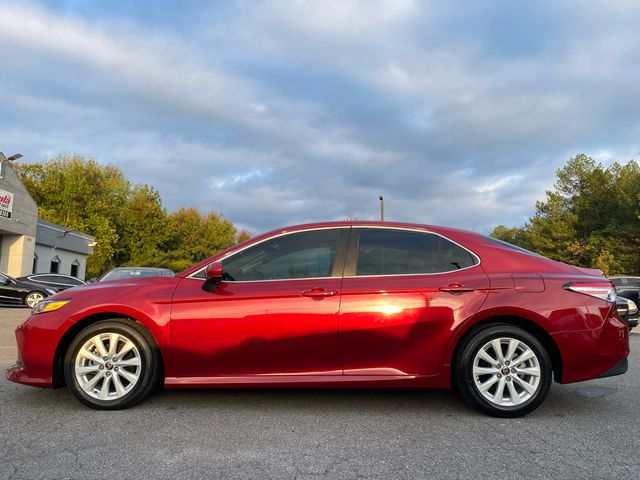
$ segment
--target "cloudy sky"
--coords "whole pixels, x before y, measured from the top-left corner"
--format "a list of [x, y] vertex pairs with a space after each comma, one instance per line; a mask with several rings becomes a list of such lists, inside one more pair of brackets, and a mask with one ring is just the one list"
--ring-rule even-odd
[[378, 195], [384, 195], [387, 219], [449, 225], [488, 232], [497, 224], [519, 225], [531, 215], [535, 204], [554, 183], [554, 171], [579, 151], [606, 163], [640, 157], [640, 1], [468, 1], [454, 2], [406, 0], [160, 1], [115, 2], [111, 0], [0, 2], [0, 149], [6, 153], [22, 152], [26, 162], [40, 161], [62, 152], [78, 153], [120, 166], [131, 180], [156, 186], [168, 210], [190, 205], [217, 212], [255, 233], [277, 226], [349, 216], [364, 220], [378, 217]]

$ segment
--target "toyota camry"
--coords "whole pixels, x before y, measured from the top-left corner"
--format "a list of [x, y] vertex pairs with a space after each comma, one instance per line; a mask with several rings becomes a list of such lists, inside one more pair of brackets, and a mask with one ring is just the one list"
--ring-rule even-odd
[[63, 291], [36, 304], [32, 316], [15, 330], [20, 358], [6, 373], [8, 380], [40, 387], [68, 387], [82, 404], [101, 409], [129, 408], [146, 397], [154, 388], [279, 387], [456, 388], [469, 404], [493, 416], [514, 417], [530, 412], [542, 403], [553, 382], [568, 383], [625, 373], [629, 351], [628, 328], [617, 314], [614, 288], [601, 272], [557, 262], [492, 238], [456, 229], [412, 224], [369, 222], [335, 222], [282, 228], [230, 248], [172, 277], [141, 277], [90, 284]]

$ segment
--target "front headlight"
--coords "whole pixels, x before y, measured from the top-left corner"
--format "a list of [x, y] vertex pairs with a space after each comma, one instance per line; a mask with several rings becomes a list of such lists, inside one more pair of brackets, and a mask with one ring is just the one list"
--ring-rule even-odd
[[33, 309], [33, 314], [38, 314], [57, 310], [71, 301], [70, 299], [56, 299], [54, 300], [44, 300], [38, 303]]
[[628, 299], [627, 298], [628, 311], [630, 316], [634, 315], [638, 313], [638, 308], [636, 304], [632, 300]]

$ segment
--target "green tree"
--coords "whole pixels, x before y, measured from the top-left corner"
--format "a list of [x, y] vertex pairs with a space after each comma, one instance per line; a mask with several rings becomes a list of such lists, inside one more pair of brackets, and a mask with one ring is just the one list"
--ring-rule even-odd
[[609, 167], [605, 167], [583, 153], [569, 160], [565, 166], [557, 171], [557, 180], [554, 190], [546, 192], [546, 201], [536, 203], [536, 212], [522, 228], [510, 228], [500, 225], [491, 234], [496, 237], [524, 247], [554, 259], [582, 266], [599, 268], [607, 274], [637, 274], [640, 269], [640, 168], [634, 160], [622, 165], [615, 163]]
[[249, 234], [245, 230], [238, 234], [232, 223], [215, 213], [202, 213], [194, 208], [185, 208], [169, 214], [162, 204], [159, 192], [149, 185], [132, 185], [125, 177], [119, 168], [77, 155], [60, 155], [46, 162], [19, 165], [18, 170], [23, 182], [38, 205], [40, 218], [96, 236], [95, 253], [87, 258], [87, 277], [96, 276], [116, 266], [127, 265], [167, 267], [179, 271], [217, 252], [249, 238]]
[[[237, 243], [238, 239], [237, 231], [230, 221], [222, 218], [218, 213], [212, 213], [203, 214], [193, 207], [188, 207], [172, 212], [169, 216], [168, 230], [169, 234], [166, 246], [167, 251], [164, 263], [175, 271], [180, 271], [204, 259]], [[246, 237], [246, 232], [241, 232], [242, 238]]]

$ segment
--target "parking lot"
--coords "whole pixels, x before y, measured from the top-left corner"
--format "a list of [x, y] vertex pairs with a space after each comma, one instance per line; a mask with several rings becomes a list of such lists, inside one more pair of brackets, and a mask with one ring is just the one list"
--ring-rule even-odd
[[[545, 404], [532, 414], [522, 419], [508, 420], [485, 417], [468, 408], [453, 391], [303, 390], [212, 390], [160, 392], [131, 410], [115, 412], [92, 411], [78, 403], [66, 389], [56, 391], [26, 387], [0, 379], [0, 478], [37, 479], [166, 478], [286, 478], [308, 479], [327, 478], [596, 478], [637, 479], [640, 475], [638, 403], [640, 396], [640, 336], [632, 335], [632, 352], [629, 372], [623, 376], [570, 385], [554, 385]], [[0, 366], [4, 369], [15, 361], [14, 327], [29, 315], [23, 308], [0, 308]]]

